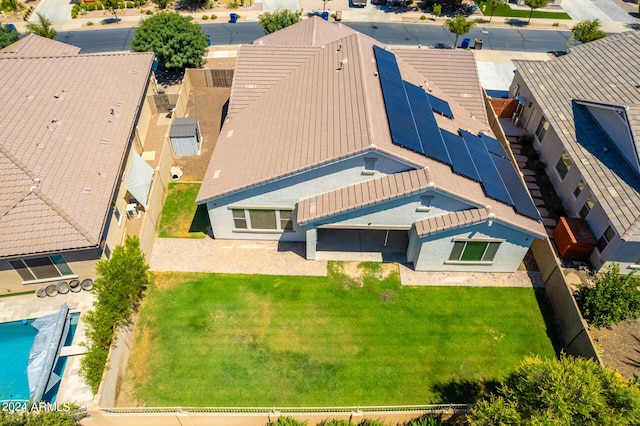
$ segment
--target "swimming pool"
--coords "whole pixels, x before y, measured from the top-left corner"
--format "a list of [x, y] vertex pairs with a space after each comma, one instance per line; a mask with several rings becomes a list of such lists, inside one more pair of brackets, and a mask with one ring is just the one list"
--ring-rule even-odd
[[[29, 400], [30, 396], [27, 374], [27, 366], [31, 348], [38, 331], [31, 325], [35, 319], [0, 323], [0, 400]], [[64, 346], [71, 344], [79, 318], [79, 313], [72, 313], [70, 320], [70, 327]], [[55, 373], [62, 377], [67, 357], [60, 357], [54, 368]], [[59, 384], [44, 395], [44, 401], [54, 402]]]

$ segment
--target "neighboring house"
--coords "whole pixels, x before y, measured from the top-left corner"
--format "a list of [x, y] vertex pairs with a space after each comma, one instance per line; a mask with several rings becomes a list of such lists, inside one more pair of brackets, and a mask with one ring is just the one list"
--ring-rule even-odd
[[28, 285], [95, 277], [95, 264], [103, 255], [108, 257], [110, 249], [121, 243], [126, 232], [123, 222], [127, 206], [132, 204], [132, 196], [138, 201], [135, 206], [146, 204], [149, 187], [154, 170], [141, 159], [137, 152], [142, 150], [141, 134], [150, 114], [143, 106], [149, 85], [153, 54], [82, 55], [78, 48], [31, 34], [0, 51], [1, 97], [3, 101], [0, 119], [0, 292], [15, 292], [38, 288]]
[[492, 138], [472, 52], [420, 49], [389, 51], [376, 41], [345, 26], [313, 18], [267, 36], [239, 49], [228, 112], [197, 199], [208, 207], [214, 238], [306, 242], [307, 259], [364, 259], [412, 262], [417, 270], [435, 270], [515, 272], [534, 239], [547, 237], [534, 205], [500, 143]]
[[572, 48], [569, 54], [549, 61], [514, 61], [517, 69], [510, 91], [511, 97], [520, 99], [520, 105], [514, 117], [527, 131], [535, 136], [534, 146], [569, 216], [583, 218], [589, 225], [598, 243], [590, 257], [591, 264], [598, 270], [612, 262], [620, 263], [621, 269], [640, 268], [640, 59], [640, 35], [635, 31], [612, 36]]

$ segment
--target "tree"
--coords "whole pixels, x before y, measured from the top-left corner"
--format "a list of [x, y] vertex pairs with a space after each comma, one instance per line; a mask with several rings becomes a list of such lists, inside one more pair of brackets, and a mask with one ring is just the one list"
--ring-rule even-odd
[[530, 8], [530, 13], [528, 21], [529, 24], [534, 10], [535, 9], [536, 9], [544, 7], [548, 4], [548, 0], [525, 0], [525, 5], [529, 6]]
[[437, 3], [432, 6], [432, 14], [434, 17], [434, 22], [442, 13], [442, 5]]
[[161, 9], [166, 9], [172, 2], [172, 0], [153, 0], [153, 4], [154, 3]]
[[281, 29], [297, 23], [301, 20], [302, 10], [292, 11], [285, 9], [274, 12], [266, 12], [259, 15], [259, 22], [263, 27], [265, 34], [270, 34]]
[[477, 23], [466, 19], [465, 15], [457, 15], [453, 18], [445, 20], [445, 25], [452, 33], [456, 34], [454, 45], [454, 49], [456, 47], [459, 36], [468, 33]]
[[0, 49], [1, 49], [19, 40], [19, 33], [14, 29], [12, 29], [7, 25], [0, 24]]
[[204, 57], [208, 44], [207, 38], [197, 24], [192, 23], [188, 17], [172, 12], [161, 12], [151, 17], [144, 19], [134, 31], [134, 39], [130, 42], [131, 50], [135, 52], [154, 52], [158, 61], [167, 69], [187, 67], [200, 67], [204, 62]]
[[640, 417], [640, 389], [637, 384], [626, 380], [618, 373], [609, 368], [602, 367], [594, 361], [562, 355], [559, 359], [542, 360], [539, 356], [526, 357], [514, 373], [509, 374], [496, 395], [492, 394], [489, 398], [481, 400], [472, 408], [467, 418], [470, 425], [522, 425], [526, 424], [583, 425], [634, 425]]
[[46, 18], [43, 14], [37, 12], [37, 22], [29, 22], [27, 25], [27, 34], [35, 34], [39, 36], [47, 38], [52, 39], [57, 35], [57, 31], [53, 28], [50, 20]]
[[99, 261], [96, 267], [97, 277], [93, 289], [95, 299], [92, 310], [83, 315], [83, 319], [87, 325], [86, 334], [87, 340], [86, 345], [88, 349], [81, 361], [80, 373], [95, 394], [98, 389], [103, 372], [106, 365], [109, 349], [112, 343], [115, 330], [130, 324], [132, 316], [137, 309], [144, 291], [150, 283], [149, 267], [146, 263], [144, 254], [141, 250], [138, 236], [126, 238], [124, 246], [118, 246], [114, 248], [109, 259]]
[[495, 9], [496, 8], [500, 7], [506, 4], [506, 0], [487, 0], [487, 5], [490, 10], [490, 17], [489, 22], [491, 22]]
[[103, 0], [102, 3], [104, 7], [112, 12], [116, 23], [118, 22], [117, 12], [116, 11], [122, 1], [123, 0]]
[[575, 25], [571, 28], [572, 37], [582, 43], [586, 43], [606, 37], [608, 35], [601, 28], [601, 21], [596, 18], [592, 19], [587, 19], [580, 22]]
[[633, 272], [620, 276], [619, 265], [613, 264], [605, 273], [596, 279], [595, 287], [581, 287], [576, 294], [576, 299], [585, 317], [597, 328], [607, 327], [627, 319], [635, 319], [640, 317], [640, 292], [638, 288], [640, 281]]

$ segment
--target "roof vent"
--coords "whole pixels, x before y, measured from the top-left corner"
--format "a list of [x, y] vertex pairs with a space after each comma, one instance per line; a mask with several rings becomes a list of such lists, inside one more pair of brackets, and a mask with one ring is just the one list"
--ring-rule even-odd
[[91, 193], [91, 187], [83, 187], [82, 192], [81, 190], [81, 195], [90, 195]]
[[108, 138], [101, 138], [100, 143], [101, 144], [105, 145], [108, 144], [108, 140], [109, 142]]
[[339, 43], [338, 45], [337, 52], [343, 51], [342, 50], [342, 43]]

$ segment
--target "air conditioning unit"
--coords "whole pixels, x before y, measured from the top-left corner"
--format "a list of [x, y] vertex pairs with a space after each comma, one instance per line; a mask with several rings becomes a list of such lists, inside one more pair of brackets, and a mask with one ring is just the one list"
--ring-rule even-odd
[[139, 217], [139, 212], [137, 203], [130, 203], [132, 204], [127, 204], [126, 209], [126, 214], [128, 219], [135, 219]]

